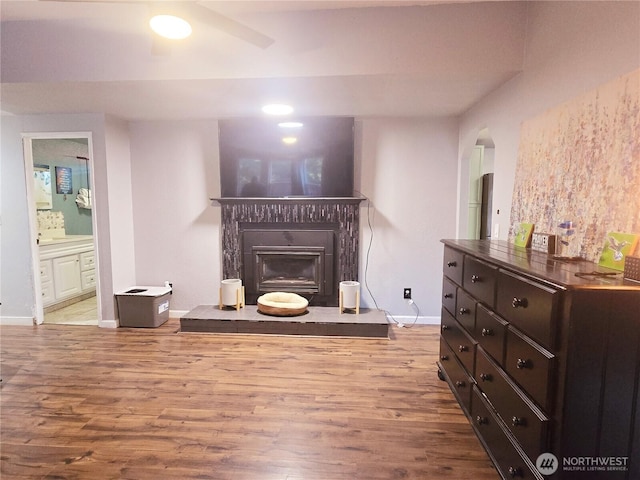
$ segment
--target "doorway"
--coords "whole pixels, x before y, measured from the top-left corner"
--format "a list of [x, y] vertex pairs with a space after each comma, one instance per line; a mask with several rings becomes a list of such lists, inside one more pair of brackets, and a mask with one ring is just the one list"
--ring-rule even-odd
[[32, 240], [32, 251], [33, 287], [35, 300], [34, 315], [36, 324], [49, 323], [77, 325], [99, 325], [100, 307], [96, 245], [96, 217], [93, 205], [93, 162], [91, 132], [68, 133], [24, 134], [23, 139], [30, 232]]
[[490, 239], [492, 235], [492, 214], [493, 180], [495, 145], [487, 128], [480, 130], [469, 160], [469, 184], [467, 230], [467, 238], [474, 239]]

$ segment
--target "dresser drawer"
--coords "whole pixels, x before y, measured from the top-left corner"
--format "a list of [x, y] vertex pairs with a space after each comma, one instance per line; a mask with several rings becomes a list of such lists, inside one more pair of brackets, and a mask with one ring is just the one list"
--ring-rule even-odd
[[458, 289], [456, 301], [456, 312], [455, 316], [459, 323], [470, 332], [473, 332], [475, 328], [476, 304], [476, 300], [461, 289]]
[[535, 406], [519, 388], [508, 379], [507, 375], [478, 347], [476, 362], [476, 378], [478, 382], [478, 386], [486, 395], [498, 414], [518, 441], [529, 458], [535, 461], [540, 454], [545, 452], [548, 442], [548, 436], [549, 418]]
[[555, 363], [555, 356], [513, 328], [509, 326], [507, 335], [506, 348], [505, 369], [518, 384], [541, 406], [549, 412], [551, 409], [551, 385], [553, 368]]
[[445, 339], [460, 361], [466, 368], [468, 372], [473, 372], [475, 363], [475, 350], [477, 343], [464, 329], [459, 326], [455, 319], [444, 310], [442, 311], [442, 335]]
[[522, 331], [548, 348], [554, 348], [554, 335], [558, 306], [561, 294], [559, 291], [501, 270], [498, 275], [498, 279], [496, 307], [497, 312], [509, 322], [514, 324]]
[[470, 412], [471, 398], [471, 387], [473, 382], [472, 378], [467, 372], [457, 358], [443, 337], [441, 335], [440, 346], [440, 363], [444, 374], [454, 394], [465, 411]]
[[499, 364], [503, 364], [504, 360], [504, 356], [507, 326], [509, 324], [481, 304], [477, 306], [476, 313], [475, 331], [474, 335], [479, 344], [483, 347], [485, 351], [491, 355]]
[[444, 250], [443, 269], [444, 275], [459, 285], [462, 285], [464, 254], [458, 251], [445, 246]]
[[445, 308], [453, 315], [455, 315], [456, 301], [456, 294], [457, 286], [452, 281], [445, 277], [443, 278], [442, 295], [442, 303]]
[[463, 287], [470, 293], [480, 301], [493, 308], [495, 301], [496, 280], [497, 274], [497, 268], [484, 262], [469, 256], [465, 256], [464, 264]]
[[474, 427], [492, 460], [500, 472], [502, 478], [539, 479], [544, 478], [533, 469], [535, 468], [530, 461], [523, 458], [518, 452], [504, 431], [501, 425], [492, 412], [490, 407], [478, 389], [474, 387], [472, 395], [472, 409], [471, 416]]

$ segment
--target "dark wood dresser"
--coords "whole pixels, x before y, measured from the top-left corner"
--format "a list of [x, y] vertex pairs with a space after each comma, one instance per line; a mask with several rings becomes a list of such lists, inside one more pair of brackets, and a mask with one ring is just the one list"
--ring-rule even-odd
[[604, 276], [583, 274], [616, 272], [585, 261], [570, 262], [554, 260], [553, 256], [517, 247], [502, 241], [470, 240], [443, 240], [444, 248], [440, 359], [438, 375], [448, 383], [502, 478], [601, 480], [640, 480], [640, 283], [622, 279], [622, 273]]

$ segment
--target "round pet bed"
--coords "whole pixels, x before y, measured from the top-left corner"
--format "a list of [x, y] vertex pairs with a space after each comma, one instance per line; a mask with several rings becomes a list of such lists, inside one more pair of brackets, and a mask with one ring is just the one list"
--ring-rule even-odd
[[261, 313], [274, 316], [295, 316], [304, 314], [307, 310], [308, 302], [305, 298], [294, 293], [280, 292], [271, 292], [260, 296], [257, 300], [257, 310]]

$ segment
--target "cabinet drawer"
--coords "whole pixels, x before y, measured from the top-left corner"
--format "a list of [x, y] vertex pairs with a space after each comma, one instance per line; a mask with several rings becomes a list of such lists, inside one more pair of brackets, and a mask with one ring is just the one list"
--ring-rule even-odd
[[443, 295], [442, 302], [443, 306], [453, 315], [455, 315], [456, 301], [456, 292], [457, 288], [455, 284], [450, 280], [445, 277], [443, 278], [442, 294]]
[[471, 391], [472, 379], [457, 358], [445, 340], [441, 335], [440, 346], [440, 364], [447, 381], [452, 391], [463, 408], [466, 412], [470, 412], [471, 398]]
[[526, 454], [535, 461], [540, 454], [546, 452], [548, 434], [549, 418], [533, 404], [533, 403], [479, 347], [477, 351], [476, 376], [478, 386], [487, 396], [489, 400], [512, 434], [516, 437]]
[[81, 278], [82, 290], [88, 290], [96, 287], [95, 270], [89, 270], [81, 272]]
[[502, 478], [543, 479], [541, 475], [535, 471], [530, 461], [523, 459], [505, 433], [502, 427], [484, 398], [478, 389], [474, 387], [472, 397], [472, 420], [474, 427], [495, 465], [500, 471]]
[[43, 306], [47, 306], [55, 301], [55, 293], [53, 283], [52, 281], [41, 282], [41, 291]]
[[84, 252], [80, 254], [80, 262], [82, 271], [95, 269], [95, 254], [93, 250], [89, 252]]
[[466, 328], [469, 332], [473, 332], [475, 327], [476, 305], [476, 300], [461, 289], [458, 289], [456, 301], [456, 318], [461, 325]]
[[51, 282], [53, 278], [52, 269], [52, 260], [44, 260], [40, 262], [40, 281], [43, 283], [47, 282]]
[[470, 293], [480, 301], [493, 308], [495, 301], [496, 280], [497, 274], [497, 268], [484, 262], [469, 256], [465, 256], [464, 264], [463, 287]]
[[556, 319], [559, 301], [561, 293], [556, 290], [501, 270], [498, 275], [498, 285], [496, 310], [501, 316], [527, 334], [548, 348], [553, 348], [554, 342], [553, 333], [555, 329]]
[[474, 371], [475, 359], [475, 349], [477, 342], [459, 326], [455, 319], [444, 310], [442, 311], [442, 335], [445, 339], [460, 361], [470, 373]]
[[444, 275], [457, 284], [462, 285], [464, 254], [458, 251], [445, 246], [444, 251], [443, 269]]
[[505, 369], [518, 384], [540, 405], [548, 411], [551, 409], [550, 392], [555, 356], [511, 327], [508, 328], [506, 347]]
[[504, 362], [504, 356], [507, 326], [507, 322], [502, 319], [482, 305], [478, 305], [476, 310], [475, 337], [480, 345], [495, 359], [497, 363], [502, 365]]

